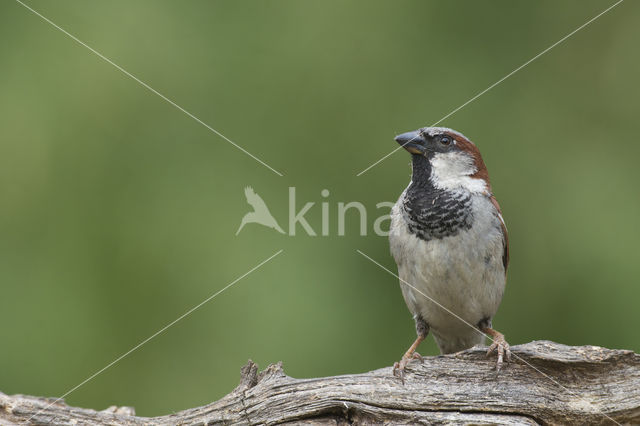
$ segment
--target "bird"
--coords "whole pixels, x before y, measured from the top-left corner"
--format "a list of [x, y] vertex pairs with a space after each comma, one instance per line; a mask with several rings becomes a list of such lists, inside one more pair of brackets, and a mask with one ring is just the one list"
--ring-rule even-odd
[[249, 186], [245, 188], [245, 196], [248, 204], [253, 207], [254, 211], [248, 213], [243, 216], [241, 223], [236, 233], [237, 236], [247, 223], [257, 223], [274, 229], [283, 234], [285, 233], [270, 212], [263, 199], [254, 191], [252, 187]]
[[393, 369], [393, 374], [404, 379], [405, 368], [412, 359], [423, 359], [415, 350], [431, 331], [442, 354], [453, 353], [484, 343], [486, 335], [493, 340], [487, 352], [487, 357], [495, 350], [497, 354], [496, 370], [500, 371], [504, 361], [510, 361], [511, 351], [504, 335], [492, 328], [492, 320], [501, 302], [506, 284], [506, 274], [509, 261], [508, 234], [500, 207], [492, 192], [487, 169], [477, 146], [461, 133], [445, 127], [427, 127], [395, 136], [395, 140], [412, 155], [412, 179], [392, 208], [389, 235], [390, 251], [397, 265], [403, 297], [415, 322], [417, 338]]

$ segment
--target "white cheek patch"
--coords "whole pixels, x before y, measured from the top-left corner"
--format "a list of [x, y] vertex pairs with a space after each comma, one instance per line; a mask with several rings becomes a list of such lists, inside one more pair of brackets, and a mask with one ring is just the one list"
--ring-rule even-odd
[[434, 186], [440, 189], [447, 190], [451, 190], [463, 188], [471, 192], [483, 192], [487, 190], [485, 180], [469, 177], [477, 172], [473, 159], [470, 155], [462, 152], [451, 152], [449, 153], [436, 153], [431, 161], [432, 171], [430, 178]]

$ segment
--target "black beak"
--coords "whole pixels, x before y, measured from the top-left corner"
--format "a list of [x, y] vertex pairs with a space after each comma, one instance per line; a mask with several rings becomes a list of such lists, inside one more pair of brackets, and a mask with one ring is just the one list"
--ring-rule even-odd
[[425, 140], [420, 131], [414, 131], [401, 134], [395, 137], [395, 141], [397, 142], [404, 148], [409, 152], [413, 154], [424, 155], [426, 151], [425, 146]]

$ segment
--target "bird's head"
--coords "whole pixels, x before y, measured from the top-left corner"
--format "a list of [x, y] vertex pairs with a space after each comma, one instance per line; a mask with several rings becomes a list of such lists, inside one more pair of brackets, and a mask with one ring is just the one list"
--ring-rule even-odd
[[452, 189], [463, 187], [474, 192], [490, 191], [489, 176], [479, 150], [475, 144], [459, 132], [448, 128], [436, 127], [428, 127], [396, 136], [395, 140], [413, 156], [414, 180], [429, 179], [434, 185], [443, 189]]

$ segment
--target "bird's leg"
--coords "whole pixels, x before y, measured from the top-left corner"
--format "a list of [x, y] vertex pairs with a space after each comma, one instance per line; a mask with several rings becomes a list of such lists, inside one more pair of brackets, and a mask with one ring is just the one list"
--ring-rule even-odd
[[503, 334], [491, 328], [491, 321], [482, 321], [479, 325], [479, 329], [490, 337], [493, 341], [487, 352], [488, 357], [493, 351], [497, 349], [497, 359], [496, 370], [500, 371], [503, 364], [503, 360], [510, 361], [511, 353], [509, 344], [507, 343]]
[[394, 363], [393, 372], [394, 375], [402, 379], [404, 378], [404, 372], [405, 368], [409, 362], [413, 359], [422, 359], [421, 355], [415, 351], [420, 343], [424, 340], [425, 336], [418, 335], [415, 341], [405, 353], [402, 358], [399, 362]]
[[421, 361], [423, 360], [422, 356], [415, 351], [419, 345], [426, 337], [429, 331], [429, 325], [419, 316], [415, 316], [417, 336], [417, 338], [403, 356], [401, 360], [395, 363], [393, 369], [393, 374], [404, 381], [404, 372], [405, 368], [412, 359], [417, 359]]

